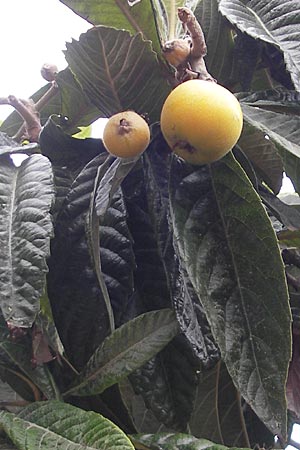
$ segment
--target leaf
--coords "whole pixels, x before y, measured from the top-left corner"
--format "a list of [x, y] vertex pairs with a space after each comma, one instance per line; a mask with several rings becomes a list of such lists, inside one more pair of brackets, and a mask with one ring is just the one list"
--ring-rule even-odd
[[261, 58], [260, 66], [267, 68], [268, 72], [265, 72], [269, 79], [270, 82], [269, 87], [271, 87], [274, 82], [278, 83], [287, 89], [292, 90], [294, 89], [294, 85], [291, 78], [291, 74], [287, 70], [284, 58], [284, 55], [281, 50], [268, 43], [262, 43], [260, 40]]
[[156, 21], [163, 27], [162, 16], [153, 15], [153, 2], [149, 0], [137, 1], [116, 0], [118, 1], [106, 0], [101, 2], [101, 5], [95, 1], [91, 0], [86, 1], [78, 0], [59, 0], [70, 8], [77, 14], [94, 25], [94, 26], [101, 25], [118, 29], [123, 29], [129, 31], [132, 35], [141, 32], [145, 40], [150, 40], [156, 52], [160, 53], [160, 43]]
[[171, 89], [163, 76], [157, 59], [149, 41], [144, 41], [139, 34], [132, 37], [128, 32], [105, 27], [96, 27], [81, 35], [79, 41], [72, 40], [72, 42], [67, 44], [67, 49], [65, 53], [66, 59], [85, 93], [93, 104], [98, 108], [102, 117], [108, 117], [115, 113], [126, 110], [131, 109], [140, 114], [147, 114], [151, 122], [158, 121], [163, 102]]
[[214, 337], [220, 348], [222, 356], [230, 375], [241, 394], [265, 424], [274, 432], [284, 436], [286, 432], [286, 403], [284, 389], [290, 356], [290, 311], [283, 266], [273, 229], [256, 193], [240, 167], [229, 154], [218, 163], [193, 169], [174, 159], [174, 163], [171, 174], [171, 207], [172, 221], [181, 256], [184, 261], [192, 283], [205, 309]]
[[[148, 205], [150, 219], [159, 256], [162, 262], [172, 306], [175, 311], [180, 328], [186, 339], [191, 352], [201, 365], [206, 368], [210, 367], [219, 360], [219, 351], [215, 344], [204, 312], [198, 298], [188, 277], [183, 262], [178, 259], [176, 245], [174, 239], [172, 227], [169, 222], [169, 195], [168, 182], [170, 167], [170, 150], [162, 136], [158, 133], [143, 156], [145, 177], [144, 182], [147, 199], [144, 203]], [[144, 255], [140, 258], [146, 260], [149, 267], [149, 257], [146, 253], [147, 245], [139, 246], [139, 251], [144, 250]], [[149, 249], [153, 253], [154, 245], [149, 245]], [[141, 279], [146, 279], [144, 274]], [[142, 200], [138, 204], [143, 205]], [[143, 233], [138, 229], [139, 234]], [[148, 277], [151, 278], [151, 272]]]
[[122, 398], [131, 416], [137, 432], [142, 433], [154, 433], [164, 431], [167, 429], [162, 422], [155, 416], [153, 412], [145, 403], [144, 399], [141, 394], [135, 393], [132, 384], [126, 379], [120, 380], [119, 386], [122, 396]]
[[24, 409], [17, 415], [4, 411], [0, 411], [0, 425], [20, 450], [27, 449], [34, 450], [59, 448], [63, 450], [71, 449], [82, 450], [98, 449], [105, 450], [133, 450], [134, 447], [124, 433], [115, 425], [107, 419], [96, 413], [92, 412], [88, 412], [67, 404], [56, 401], [49, 402], [37, 402]]
[[205, 37], [207, 48], [207, 55], [205, 59], [209, 73], [211, 73], [213, 77], [217, 79], [220, 84], [228, 84], [232, 77], [233, 57], [233, 41], [231, 29], [228, 23], [220, 13], [218, 9], [218, 0], [203, 0], [197, 2], [195, 14], [203, 30]]
[[293, 338], [293, 355], [288, 376], [287, 383], [287, 398], [288, 406], [289, 410], [293, 412], [298, 420], [300, 416], [300, 403], [299, 380], [300, 352], [300, 345], [299, 330], [294, 327]]
[[[156, 127], [152, 127], [153, 140], [150, 146], [132, 172], [127, 176], [122, 185], [126, 200], [128, 215], [128, 222], [133, 239], [137, 266], [135, 280], [135, 284], [138, 295], [137, 305], [143, 311], [173, 306], [181, 333], [162, 352], [131, 375], [129, 379], [136, 394], [141, 395], [145, 403], [147, 418], [153, 413], [157, 421], [170, 429], [184, 430], [190, 416], [195, 396], [196, 382], [196, 372], [200, 363], [204, 365], [213, 363], [214, 359], [219, 357], [219, 353], [214, 344], [209, 327], [197, 299], [195, 304], [192, 298], [194, 294], [188, 278], [179, 271], [178, 259], [174, 253], [172, 228], [168, 224], [169, 205], [168, 192], [168, 177], [170, 152]], [[137, 417], [138, 424], [143, 427], [145, 422]]]
[[219, 363], [213, 369], [200, 373], [196, 400], [194, 410], [189, 425], [190, 433], [196, 437], [208, 439], [224, 445], [239, 447], [245, 447], [250, 446], [247, 437], [244, 433], [245, 428], [242, 410], [241, 399], [225, 367], [224, 363]]
[[218, 445], [208, 440], [204, 439], [199, 439], [191, 435], [181, 433], [177, 434], [171, 433], [158, 433], [156, 434], [139, 434], [131, 436], [133, 442], [137, 449], [142, 449], [145, 447], [140, 447], [137, 445], [142, 444], [147, 446], [146, 448], [150, 450], [224, 450], [228, 448], [222, 445]]
[[40, 135], [40, 144], [42, 153], [49, 158], [53, 166], [58, 169], [71, 172], [72, 177], [72, 181], [79, 171], [94, 158], [101, 153], [108, 155], [102, 143], [101, 139], [92, 138], [80, 139], [69, 136], [64, 130], [62, 126], [60, 116], [55, 116], [51, 116], [43, 128]]
[[86, 223], [98, 168], [106, 159], [106, 154], [99, 154], [83, 168], [74, 181], [64, 202], [55, 227], [55, 240], [53, 241], [49, 263], [48, 286], [48, 295], [51, 303], [54, 320], [69, 360], [78, 370], [82, 368], [96, 348], [111, 331], [109, 320], [108, 306], [100, 289], [89, 251], [88, 240], [86, 232]]
[[[230, 78], [232, 83], [239, 83], [242, 91], [246, 91], [253, 90], [253, 85], [255, 82], [255, 73], [259, 68], [259, 58], [261, 54], [261, 48], [262, 44], [247, 34], [243, 33], [236, 29], [234, 31], [235, 36], [233, 40], [233, 32], [231, 29], [231, 34], [234, 46], [232, 52], [233, 62], [233, 66], [231, 70], [231, 76]], [[261, 76], [259, 78], [259, 83], [263, 82], [265, 77]], [[230, 25], [226, 20], [227, 26], [231, 26]]]
[[283, 170], [283, 165], [282, 160], [276, 151], [276, 147], [272, 140], [271, 140], [266, 137], [266, 133], [249, 124], [247, 121], [245, 121], [242, 134], [237, 144], [239, 147], [251, 161], [254, 165], [258, 176], [272, 189], [275, 194], [279, 193], [282, 184]]
[[294, 115], [272, 112], [274, 111], [267, 111], [256, 106], [255, 103], [251, 106], [245, 103], [241, 102], [241, 104], [245, 121], [251, 126], [265, 133], [275, 146], [282, 160], [285, 171], [292, 180], [298, 193], [300, 192], [299, 177], [299, 165], [300, 161], [299, 157], [300, 153], [299, 139], [300, 133], [299, 129], [300, 122], [300, 118]]
[[46, 294], [41, 297], [41, 309], [36, 319], [35, 324], [41, 329], [49, 344], [49, 345], [57, 355], [62, 355], [64, 352], [63, 346], [60, 339], [57, 329], [55, 325], [49, 299]]
[[11, 442], [11, 441], [0, 435], [0, 448], [4, 450], [17, 450], [17, 447], [14, 446]]
[[[84, 93], [80, 85], [71, 71], [69, 67], [64, 70], [59, 72], [56, 77], [56, 82], [60, 89], [61, 105], [59, 109], [52, 114], [59, 114], [66, 119], [63, 124], [63, 130], [69, 134], [73, 134], [79, 131], [79, 127], [83, 127], [88, 126], [101, 116], [100, 112], [88, 98]], [[52, 115], [50, 113], [48, 117]]]
[[244, 92], [236, 94], [237, 98], [244, 103], [261, 108], [267, 110], [275, 112], [300, 116], [300, 93], [294, 90], [289, 90], [277, 88], [275, 89], [270, 89], [262, 90], [254, 92]]
[[[128, 228], [127, 219], [127, 212], [123, 197], [122, 191], [118, 189], [109, 201], [110, 205], [105, 214], [101, 216], [100, 228], [97, 230], [100, 237], [100, 265], [104, 281], [106, 285], [109, 296], [110, 303], [113, 310], [116, 327], [118, 327], [136, 315], [136, 311], [134, 291], [134, 272], [136, 267], [133, 246], [132, 237]], [[95, 253], [97, 250], [97, 243], [95, 246]], [[98, 190], [99, 195], [102, 190]], [[107, 202], [105, 208], [109, 206]]]
[[61, 118], [57, 116], [51, 116], [42, 130], [40, 136], [41, 152], [51, 160], [54, 175], [55, 189], [56, 193], [55, 204], [52, 209], [53, 219], [55, 223], [57, 217], [70, 190], [72, 183], [80, 171], [88, 163], [94, 158], [101, 153], [108, 155], [101, 140], [93, 138], [80, 139], [69, 136], [64, 130], [61, 124]]
[[40, 152], [38, 143], [31, 143], [24, 145], [22, 145], [11, 138], [5, 133], [0, 132], [0, 155], [11, 154], [18, 154], [18, 153], [22, 154], [26, 154], [39, 153]]
[[[32, 349], [30, 336], [23, 337], [22, 340], [14, 341], [10, 338], [8, 329], [2, 317], [0, 315], [0, 359], [2, 366], [7, 372], [6, 381], [10, 384], [12, 380], [12, 387], [22, 396], [24, 389], [23, 385], [24, 381], [24, 375], [28, 381], [27, 384], [30, 388], [32, 397], [34, 387], [37, 386], [45, 396], [46, 398], [51, 399], [59, 398], [59, 392], [49, 368], [45, 365], [41, 365], [34, 368], [31, 362], [32, 353]], [[21, 374], [20, 378], [17, 374]], [[28, 400], [32, 400], [31, 396]]]
[[258, 0], [249, 0], [246, 4], [239, 0], [220, 0], [219, 7], [222, 14], [242, 31], [247, 33], [256, 39], [260, 39], [266, 42], [273, 44], [283, 52], [285, 61], [292, 78], [295, 87], [299, 92], [300, 86], [300, 55], [298, 50], [300, 39], [299, 27], [300, 23], [300, 8], [297, 0], [287, 0], [283, 2], [280, 0], [270, 0], [267, 4]]
[[300, 230], [295, 231], [283, 230], [284, 231], [280, 231], [277, 235], [279, 242], [281, 246], [291, 247], [300, 248]]
[[88, 362], [85, 369], [81, 374], [77, 384], [66, 392], [64, 396], [75, 395], [83, 396], [99, 394], [104, 391], [107, 387], [111, 386], [141, 366], [161, 350], [178, 332], [178, 326], [173, 312], [167, 309], [165, 310], [155, 311], [143, 314], [123, 325], [112, 333], [94, 353]]
[[52, 226], [49, 212], [54, 196], [52, 172], [50, 162], [43, 155], [32, 155], [23, 161], [20, 167], [16, 167], [8, 157], [2, 157], [0, 163], [0, 196], [2, 205], [0, 219], [0, 243], [1, 247], [0, 270], [1, 306], [5, 320], [14, 326], [21, 327], [30, 327], [34, 320], [39, 309], [39, 300], [45, 286], [45, 275], [48, 270], [46, 260], [50, 253], [50, 238], [52, 234]]
[[95, 203], [95, 207], [98, 217], [103, 217], [107, 211], [112, 201], [114, 195], [119, 188], [123, 180], [133, 168], [139, 158], [139, 157], [135, 158], [125, 158], [127, 159], [118, 158], [113, 162], [109, 168], [105, 173], [101, 179], [98, 186], [96, 194]]
[[286, 204], [277, 197], [262, 186], [259, 192], [264, 204], [267, 206], [272, 213], [287, 229], [292, 231], [296, 231], [300, 229], [300, 212], [296, 208], [291, 205]]

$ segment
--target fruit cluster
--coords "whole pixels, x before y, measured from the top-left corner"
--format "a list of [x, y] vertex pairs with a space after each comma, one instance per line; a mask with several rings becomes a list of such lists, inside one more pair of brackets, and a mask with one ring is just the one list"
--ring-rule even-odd
[[[190, 80], [178, 85], [169, 95], [165, 101], [161, 113], [161, 131], [171, 150], [186, 161], [192, 164], [205, 164], [213, 162], [221, 158], [232, 149], [238, 140], [242, 131], [243, 121], [242, 111], [239, 103], [235, 96], [227, 89], [211, 81], [197, 80]], [[104, 129], [103, 142], [108, 152], [115, 156], [125, 158], [136, 156], [140, 154], [148, 147], [150, 140], [150, 131], [147, 123], [138, 113], [131, 111], [125, 111], [114, 115], [109, 119]]]

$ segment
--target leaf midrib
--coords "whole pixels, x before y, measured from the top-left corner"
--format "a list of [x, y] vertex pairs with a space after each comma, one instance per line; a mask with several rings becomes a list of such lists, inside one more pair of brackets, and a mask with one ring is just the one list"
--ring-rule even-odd
[[14, 174], [11, 185], [11, 194], [10, 209], [8, 215], [8, 247], [9, 277], [10, 297], [9, 295], [8, 308], [10, 313], [10, 317], [14, 316], [13, 315], [12, 303], [13, 295], [13, 266], [12, 262], [13, 260], [12, 237], [13, 233], [14, 213], [15, 212], [14, 208], [16, 196], [16, 190], [18, 178], [18, 170], [15, 169]]
[[[69, 396], [73, 392], [75, 392], [87, 386], [91, 382], [98, 377], [101, 372], [104, 368], [106, 373], [109, 367], [114, 365], [114, 364], [120, 357], [124, 357], [128, 354], [132, 353], [134, 349], [138, 346], [142, 346], [154, 335], [159, 331], [167, 327], [168, 329], [173, 322], [169, 322], [164, 325], [153, 332], [145, 336], [137, 342], [132, 346], [117, 354], [111, 359], [102, 366], [97, 369], [93, 372], [80, 383], [73, 388], [64, 393], [64, 397]], [[91, 358], [96, 359], [97, 357], [97, 353]], [[98, 352], [101, 352], [102, 348], [101, 346]], [[88, 361], [87, 366], [88, 368], [89, 363]]]

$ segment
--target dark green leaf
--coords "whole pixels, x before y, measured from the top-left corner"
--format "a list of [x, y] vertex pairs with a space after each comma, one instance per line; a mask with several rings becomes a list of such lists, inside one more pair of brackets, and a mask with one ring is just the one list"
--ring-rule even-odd
[[207, 47], [207, 55], [205, 59], [209, 71], [213, 77], [217, 79], [220, 84], [225, 84], [227, 85], [232, 82], [233, 72], [232, 74], [233, 62], [233, 40], [230, 27], [227, 21], [223, 18], [218, 9], [218, 0], [203, 0], [198, 2], [195, 14], [203, 30], [205, 36]]
[[123, 325], [112, 333], [94, 353], [81, 374], [77, 384], [65, 393], [65, 395], [94, 395], [102, 392], [108, 387], [116, 383], [144, 364], [148, 360], [160, 351], [178, 332], [178, 326], [173, 311], [167, 310], [153, 311], [140, 316]]
[[141, 449], [145, 448], [137, 446], [140, 444], [146, 445], [146, 447], [146, 449], [153, 450], [224, 450], [228, 448], [222, 445], [219, 445], [205, 439], [199, 439], [191, 435], [185, 434], [162, 433], [152, 434], [144, 434], [133, 435], [131, 438], [137, 449]]
[[283, 165], [281, 157], [277, 153], [275, 145], [272, 140], [266, 138], [266, 133], [259, 129], [251, 125], [245, 121], [242, 133], [237, 145], [249, 159], [255, 167], [258, 177], [264, 181], [273, 191], [276, 195], [279, 192], [282, 184], [283, 170]]
[[244, 426], [241, 398], [232, 381], [223, 363], [220, 363], [211, 370], [200, 373], [196, 400], [193, 414], [189, 423], [190, 433], [197, 437], [206, 438], [218, 443], [230, 446], [249, 447], [250, 445], [248, 441]]
[[47, 122], [40, 135], [40, 144], [42, 153], [49, 158], [53, 166], [65, 171], [70, 171], [74, 178], [82, 168], [94, 158], [101, 153], [108, 155], [102, 143], [101, 139], [90, 138], [82, 139], [75, 138], [70, 136], [62, 129], [60, 116], [51, 116]]
[[[258, 64], [261, 51], [260, 48], [261, 44], [256, 40], [250, 36], [235, 29], [235, 33], [231, 30], [232, 39], [234, 34], [235, 34], [233, 42], [234, 45], [232, 53], [233, 59], [230, 80], [236, 91], [237, 90], [234, 84], [239, 84], [242, 91], [247, 91], [251, 89], [253, 85], [253, 80]], [[262, 76], [258, 79], [261, 83]], [[228, 27], [228, 22], [226, 22]]]
[[104, 217], [105, 214], [110, 205], [114, 195], [119, 188], [123, 180], [132, 169], [136, 163], [138, 158], [127, 158], [125, 159], [117, 158], [111, 165], [109, 169], [105, 173], [101, 179], [97, 188], [96, 196], [95, 201], [95, 207], [98, 217]]
[[[209, 326], [197, 295], [187, 275], [183, 262], [179, 260], [176, 254], [176, 245], [173, 241], [174, 237], [172, 228], [169, 223], [169, 193], [168, 184], [171, 152], [159, 132], [144, 155], [145, 187], [147, 198], [145, 204], [148, 204], [149, 216], [153, 230], [159, 256], [162, 262], [171, 300], [181, 331], [189, 342], [189, 346], [198, 362], [207, 368], [219, 360], [219, 352], [213, 340]], [[149, 259], [145, 253], [145, 260]]]
[[[211, 364], [219, 355], [212, 338], [210, 330], [198, 300], [192, 300], [195, 294], [187, 276], [179, 270], [178, 259], [174, 253], [172, 230], [168, 223], [169, 205], [168, 192], [169, 150], [157, 129], [152, 128], [154, 138], [149, 148], [142, 157], [143, 168], [138, 164], [123, 182], [123, 189], [125, 193], [128, 213], [128, 222], [133, 238], [137, 265], [135, 284], [138, 293], [137, 304], [142, 311], [172, 306], [175, 310], [178, 323], [183, 334], [177, 337], [158, 355], [129, 377], [136, 394], [142, 396], [146, 406], [147, 418], [153, 412], [156, 419], [170, 429], [185, 430], [195, 397], [196, 379], [196, 371], [200, 364]], [[137, 418], [141, 427], [145, 424]]]
[[63, 128], [67, 133], [72, 134], [79, 132], [78, 126], [82, 126], [81, 127], [89, 125], [101, 116], [101, 113], [87, 97], [82, 90], [82, 88], [69, 68], [57, 73], [56, 81], [60, 89], [61, 107], [53, 113], [60, 114], [66, 119], [63, 124]]
[[101, 220], [100, 228], [98, 231], [100, 238], [100, 262], [102, 274], [106, 285], [114, 315], [116, 328], [136, 315], [135, 307], [134, 286], [134, 271], [136, 267], [132, 238], [127, 225], [127, 212], [120, 188], [114, 195], [110, 202], [110, 206]]
[[286, 204], [273, 194], [262, 186], [259, 191], [261, 197], [264, 203], [275, 217], [289, 230], [296, 231], [300, 229], [300, 212], [296, 208], [291, 205]]
[[0, 242], [1, 247], [0, 270], [1, 307], [5, 320], [17, 327], [31, 327], [39, 308], [39, 300], [45, 286], [45, 275], [48, 270], [46, 260], [50, 253], [50, 238], [52, 234], [52, 225], [50, 215], [50, 208], [54, 198], [53, 177], [50, 163], [48, 159], [41, 155], [32, 155], [23, 161], [20, 167], [16, 167], [8, 156], [2, 156], [0, 163], [0, 192], [1, 204], [0, 227], [1, 231]]
[[115, 113], [125, 110], [131, 109], [141, 114], [147, 114], [152, 122], [158, 120], [163, 102], [171, 89], [162, 75], [158, 61], [149, 41], [144, 41], [140, 34], [132, 37], [128, 32], [105, 27], [96, 27], [81, 35], [79, 41], [74, 40], [67, 44], [66, 58], [72, 71], [81, 85], [83, 90], [90, 100], [99, 110], [102, 117], [108, 117]]
[[264, 42], [265, 43], [260, 42], [261, 58], [260, 66], [267, 68], [266, 75], [268, 75], [270, 83], [270, 87], [276, 83], [281, 85], [287, 89], [294, 90], [294, 85], [292, 81], [291, 74], [288, 72], [284, 58], [284, 55], [281, 50], [275, 47], [271, 44]]
[[0, 133], [0, 155], [11, 154], [19, 154], [17, 153], [24, 154], [40, 153], [39, 147], [37, 143], [32, 143], [24, 145], [22, 145], [19, 143], [15, 141], [6, 134], [1, 132]]
[[150, 407], [146, 405], [145, 401], [142, 395], [135, 392], [131, 383], [127, 379], [123, 379], [119, 384], [119, 386], [122, 396], [123, 401], [126, 405], [127, 409], [130, 413], [136, 429], [136, 432], [143, 433], [154, 433], [159, 432], [166, 431], [166, 427], [164, 425], [161, 420], [156, 417]]
[[92, 412], [88, 412], [67, 404], [55, 401], [50, 402], [37, 402], [29, 406], [17, 415], [4, 411], [0, 411], [0, 426], [7, 434], [12, 441], [17, 445], [20, 450], [27, 449], [34, 450], [59, 448], [63, 450], [71, 449], [82, 450], [90, 450], [94, 449], [109, 450], [133, 450], [134, 447], [124, 433], [116, 426], [111, 422], [99, 414]]
[[277, 235], [280, 245], [288, 247], [291, 247], [300, 248], [300, 232], [298, 229], [297, 231], [283, 230], [284, 231], [280, 231]]
[[51, 257], [49, 261], [48, 292], [55, 322], [68, 357], [77, 369], [81, 369], [95, 349], [110, 331], [107, 307], [101, 291], [92, 265], [86, 233], [86, 222], [98, 167], [104, 162], [106, 155], [100, 154], [84, 167], [74, 181], [64, 203], [55, 228], [55, 239], [52, 244]]
[[290, 312], [284, 272], [275, 236], [269, 220], [256, 194], [241, 168], [229, 154], [219, 162], [211, 165], [194, 168], [181, 164], [175, 158], [171, 176], [171, 198], [172, 218], [179, 249], [194, 287], [204, 307], [215, 338], [218, 344], [230, 375], [244, 398], [269, 428], [275, 433], [286, 435], [286, 404], [284, 388], [290, 356]]
[[247, 1], [246, 4], [240, 0], [220, 0], [219, 5], [220, 10], [230, 22], [236, 25], [242, 32], [246, 32], [256, 39], [260, 39], [272, 44], [279, 48], [283, 53], [287, 68], [290, 72], [295, 86], [298, 91], [300, 87], [300, 57], [298, 49], [300, 40], [300, 34], [299, 30], [300, 20], [300, 8], [298, 0], [287, 0], [283, 2], [280, 0], [271, 0], [267, 3], [256, 0]]
[[278, 89], [268, 89], [263, 91], [249, 92], [240, 93], [236, 95], [238, 99], [242, 102], [247, 104], [251, 106], [255, 106], [263, 109], [275, 112], [294, 115], [300, 115], [300, 93], [296, 91], [292, 90], [281, 89], [277, 88]]
[[241, 104], [243, 111], [245, 121], [251, 126], [265, 133], [266, 139], [270, 139], [275, 146], [277, 151], [282, 159], [285, 171], [292, 180], [298, 193], [300, 192], [299, 177], [300, 158], [299, 160], [300, 150], [299, 142], [300, 134], [300, 118], [297, 116], [269, 111], [259, 108], [254, 102], [251, 106], [243, 102]]
[[153, 48], [160, 53], [160, 44], [156, 22], [159, 21], [160, 26], [166, 25], [162, 20], [162, 16], [156, 16], [153, 12], [153, 2], [150, 0], [133, 2], [129, 2], [125, 0], [119, 0], [115, 1], [109, 0], [102, 1], [101, 4], [92, 0], [59, 0], [70, 8], [76, 13], [94, 25], [103, 25], [114, 28], [128, 30], [132, 35], [141, 32], [145, 40], [152, 40]]

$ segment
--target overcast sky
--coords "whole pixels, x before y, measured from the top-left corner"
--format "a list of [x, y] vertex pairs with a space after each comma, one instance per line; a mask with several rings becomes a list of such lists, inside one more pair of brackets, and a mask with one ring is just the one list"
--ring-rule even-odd
[[[0, 15], [1, 19], [0, 36], [1, 49], [0, 54], [0, 98], [12, 94], [22, 98], [27, 98], [46, 83], [40, 75], [40, 69], [44, 63], [51, 62], [55, 63], [61, 71], [66, 67], [63, 51], [65, 47], [65, 42], [73, 38], [78, 39], [79, 35], [91, 27], [89, 23], [79, 17], [58, 0], [0, 0]], [[12, 111], [11, 107], [0, 105], [0, 120], [3, 120]]]

